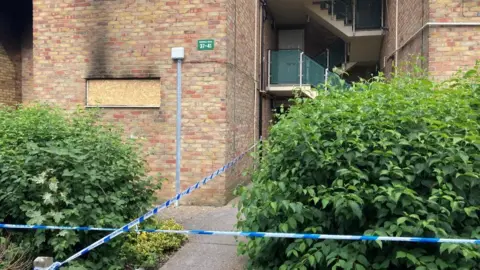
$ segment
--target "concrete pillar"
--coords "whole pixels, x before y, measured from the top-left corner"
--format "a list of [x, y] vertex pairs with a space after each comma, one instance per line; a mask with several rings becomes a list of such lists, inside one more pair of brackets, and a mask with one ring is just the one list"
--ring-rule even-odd
[[37, 257], [34, 261], [33, 266], [34, 264], [34, 270], [47, 270], [53, 263], [53, 258], [51, 257]]

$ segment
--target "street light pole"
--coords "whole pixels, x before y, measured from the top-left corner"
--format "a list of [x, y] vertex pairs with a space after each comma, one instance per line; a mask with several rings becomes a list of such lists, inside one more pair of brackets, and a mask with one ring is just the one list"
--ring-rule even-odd
[[[184, 47], [177, 47], [172, 49], [172, 59], [177, 61], [177, 100], [176, 123], [176, 169], [175, 180], [176, 194], [180, 193], [180, 188], [181, 188], [180, 184], [181, 162], [181, 134], [182, 112], [181, 106], [182, 100], [182, 61], [184, 58]], [[176, 201], [175, 205], [178, 206], [180, 202]]]

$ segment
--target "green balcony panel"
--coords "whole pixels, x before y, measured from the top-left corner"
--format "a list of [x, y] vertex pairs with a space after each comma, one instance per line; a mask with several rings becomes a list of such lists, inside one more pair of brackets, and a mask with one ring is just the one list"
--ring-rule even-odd
[[291, 85], [299, 84], [300, 58], [301, 50], [281, 50], [279, 51], [271, 51], [270, 59], [271, 63], [270, 70], [270, 84], [282, 84]]
[[321, 65], [309, 57], [304, 55], [303, 58], [303, 67], [302, 71], [303, 75], [302, 82], [303, 84], [308, 85], [315, 87], [319, 87], [319, 85], [323, 85], [325, 82], [325, 68]]
[[382, 0], [357, 0], [356, 5], [356, 18], [355, 16], [356, 28], [357, 30], [368, 29], [377, 29], [381, 28], [382, 24]]
[[328, 65], [328, 59], [327, 52], [324, 52], [320, 54], [315, 57], [314, 56], [314, 61], [315, 61], [321, 65], [325, 67], [329, 66]]

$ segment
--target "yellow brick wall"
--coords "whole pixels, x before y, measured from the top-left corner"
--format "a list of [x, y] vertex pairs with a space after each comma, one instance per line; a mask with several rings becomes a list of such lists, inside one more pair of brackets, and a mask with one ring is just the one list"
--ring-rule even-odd
[[[258, 127], [256, 123], [258, 115], [258, 106], [255, 99], [257, 89], [255, 81], [258, 80], [255, 71], [256, 49], [258, 56], [260, 53], [259, 48], [255, 46], [255, 38], [256, 28], [259, 25], [258, 18], [255, 26], [255, 14], [258, 14], [260, 8], [257, 1], [245, 0], [230, 0], [227, 7], [228, 13], [227, 44], [229, 49], [227, 59], [227, 116], [228, 130], [226, 136], [227, 148], [226, 159], [230, 160], [245, 150], [254, 143], [258, 135]], [[242, 174], [252, 167], [252, 159], [248, 156], [232, 170], [228, 174], [226, 185], [226, 195], [227, 199], [231, 198], [233, 190], [239, 185], [245, 183], [249, 180], [248, 177], [243, 177]]]
[[14, 63], [9, 56], [1, 43], [0, 44], [0, 104], [13, 105], [19, 102], [18, 97], [16, 91], [16, 80], [17, 80], [15, 67]]
[[[443, 23], [467, 22], [480, 24], [480, 1], [476, 0], [401, 0], [399, 4], [399, 45], [401, 46], [408, 41], [406, 45], [400, 49], [398, 54], [399, 66], [403, 66], [405, 61], [409, 61], [418, 56], [425, 58], [424, 62], [416, 63], [427, 71], [431, 77], [437, 80], [443, 80], [448, 78], [460, 69], [469, 69], [480, 59], [480, 26], [431, 26], [420, 32], [409, 41], [407, 40], [428, 22]], [[382, 65], [387, 75], [391, 73], [394, 58], [395, 44], [395, 1], [387, 1], [387, 24], [388, 30], [385, 35], [382, 53]]]
[[[464, 70], [473, 67], [475, 62], [480, 60], [480, 26], [460, 26], [445, 27], [431, 27], [429, 31], [429, 71], [432, 77], [438, 80], [442, 80], [447, 78], [456, 72], [459, 68]], [[480, 1], [476, 0], [430, 0], [430, 7], [429, 9], [431, 22], [462, 22], [477, 23], [480, 25]]]
[[[428, 20], [429, 13], [428, 4], [428, 0], [400, 0], [398, 7], [398, 44], [400, 48], [398, 52], [398, 68], [405, 68], [405, 62], [414, 60], [418, 57], [428, 58], [428, 34], [423, 32], [415, 36], [409, 41], [408, 41]], [[394, 70], [395, 63], [396, 37], [396, 1], [387, 1], [386, 14], [386, 26], [388, 29], [385, 33], [381, 54], [380, 65], [388, 77]], [[428, 68], [427, 63], [417, 62], [417, 64], [425, 68]], [[405, 43], [406, 45], [402, 47]]]
[[[128, 0], [108, 1], [86, 0], [36, 0], [34, 4], [34, 88], [24, 94], [26, 102], [45, 101], [67, 108], [85, 104], [85, 78], [161, 78], [161, 103], [159, 109], [118, 108], [104, 109], [104, 120], [123, 126], [127, 137], [144, 138], [144, 153], [152, 173], [160, 173], [168, 179], [158, 195], [160, 201], [172, 197], [175, 187], [175, 126], [176, 104], [176, 64], [171, 59], [171, 47], [184, 46], [186, 56], [183, 67], [182, 183], [182, 190], [226, 163], [227, 132], [230, 127], [227, 117], [227, 91], [234, 91], [227, 87], [227, 70], [230, 66], [227, 56], [227, 6], [232, 0], [199, 1], [181, 0], [153, 1], [134, 1]], [[186, 198], [183, 203], [218, 205], [226, 203], [226, 178], [224, 174]], [[215, 39], [214, 51], [196, 51], [197, 39]], [[239, 136], [238, 150], [251, 141], [244, 140]], [[243, 108], [237, 107], [238, 114], [244, 113]]]

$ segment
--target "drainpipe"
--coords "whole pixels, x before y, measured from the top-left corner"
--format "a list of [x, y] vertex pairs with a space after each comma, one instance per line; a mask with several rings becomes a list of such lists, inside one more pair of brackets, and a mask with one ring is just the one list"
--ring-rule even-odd
[[352, 26], [353, 36], [355, 36], [356, 32], [356, 0], [353, 0], [352, 11], [353, 11]]
[[334, 20], [335, 20], [334, 8], [335, 0], [331, 0], [331, 19]]
[[[387, 0], [381, 0], [381, 28], [383, 31], [384, 27], [384, 22], [385, 24], [384, 20], [385, 14], [384, 16], [385, 8], [385, 1]], [[423, 20], [423, 17], [422, 18]]]
[[399, 48], [398, 41], [398, 26], [399, 8], [399, 0], [396, 0], [396, 9], [395, 14], [396, 12], [395, 27], [395, 74], [397, 74], [398, 60], [398, 52]]
[[254, 123], [257, 118], [257, 112], [256, 110], [258, 85], [257, 77], [258, 79], [257, 72], [257, 68], [258, 62], [257, 64], [258, 43], [258, 16], [259, 18], [258, 8], [260, 3], [258, 1], [254, 1], [255, 9], [255, 21], [254, 25], [255, 29], [255, 36], [254, 41], [255, 39], [254, 60], [254, 90], [253, 117], [253, 141], [255, 144], [256, 140], [256, 134], [255, 130], [256, 128]]
[[[260, 57], [261, 61], [260, 74], [260, 90], [264, 91], [265, 87], [265, 81], [264, 83], [265, 78], [264, 74], [265, 68], [264, 66], [265, 62], [265, 52], [264, 54], [265, 47], [264, 43], [265, 43], [264, 31], [265, 23], [265, 18], [264, 16], [266, 3], [265, 0], [260, 0], [261, 6], [262, 4], [261, 13], [261, 17], [262, 15], [260, 27], [261, 27], [260, 33], [261, 37], [260, 46]], [[259, 94], [259, 119], [258, 123], [259, 127], [259, 137], [260, 139], [263, 135], [263, 96]]]
[[467, 26], [476, 27], [474, 26], [480, 27], [480, 22], [429, 22], [424, 25], [417, 31], [405, 41], [402, 45], [398, 46], [396, 50], [388, 55], [387, 58], [390, 58], [393, 54], [397, 55], [399, 50], [400, 50], [404, 47], [411, 41], [420, 33], [425, 29], [428, 27], [433, 27], [437, 26], [439, 27], [446, 26], [444, 27], [454, 26]]

